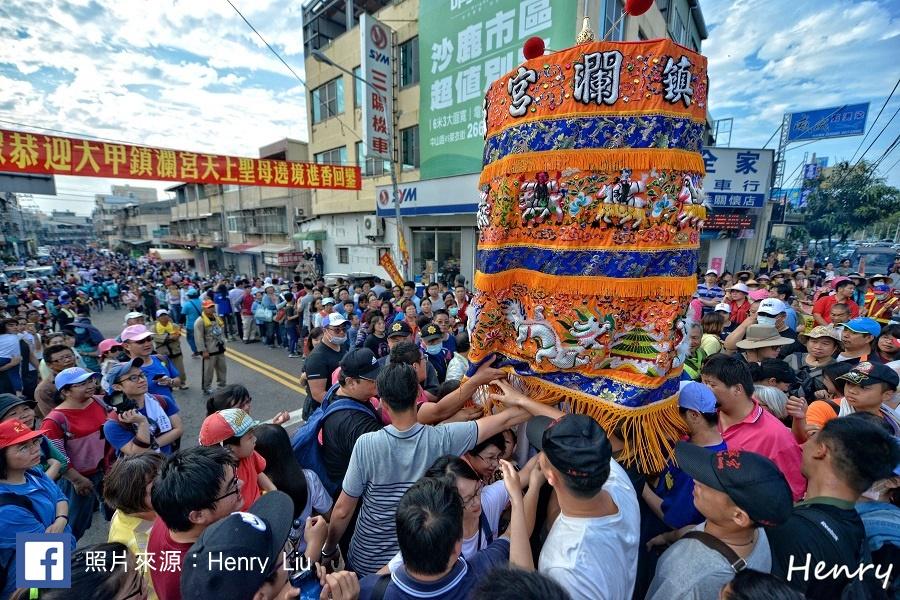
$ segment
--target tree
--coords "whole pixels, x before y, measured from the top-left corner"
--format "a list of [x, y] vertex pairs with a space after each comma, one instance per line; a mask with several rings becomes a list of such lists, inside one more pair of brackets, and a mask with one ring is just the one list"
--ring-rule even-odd
[[843, 242], [856, 231], [891, 217], [900, 210], [900, 190], [886, 184], [883, 178], [878, 178], [872, 164], [862, 161], [852, 165], [845, 161], [838, 164], [815, 182], [805, 210], [805, 227], [810, 236], [815, 239], [828, 238], [830, 247], [834, 237]]

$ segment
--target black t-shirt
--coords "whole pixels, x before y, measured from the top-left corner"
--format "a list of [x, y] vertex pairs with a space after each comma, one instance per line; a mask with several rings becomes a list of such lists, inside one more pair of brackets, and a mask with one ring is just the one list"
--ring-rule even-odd
[[386, 336], [378, 337], [374, 334], [370, 333], [366, 338], [364, 343], [364, 347], [371, 350], [376, 357], [377, 358], [387, 357], [390, 351]]
[[[381, 430], [383, 426], [380, 420], [364, 412], [356, 410], [341, 410], [328, 416], [322, 423], [322, 446], [320, 450], [320, 455], [329, 477], [334, 483], [340, 484], [347, 470], [353, 448], [358, 438], [365, 433]], [[346, 397], [335, 394], [330, 402], [337, 401]], [[376, 412], [367, 400], [364, 404]]]
[[[346, 351], [343, 347], [337, 352], [323, 342], [318, 345], [310, 354], [307, 358], [304, 364], [304, 371], [307, 377], [307, 381], [318, 379], [325, 379], [325, 389], [330, 388], [331, 375], [337, 368]], [[307, 382], [307, 393], [311, 399], [312, 395]]]
[[[772, 574], [786, 580], [791, 577], [788, 583], [811, 599], [829, 600], [840, 597], [842, 591], [849, 581], [843, 577], [815, 577], [817, 563], [823, 562], [825, 566], [819, 572], [832, 574], [834, 565], [846, 565], [851, 575], [858, 573], [861, 560], [861, 549], [866, 536], [863, 523], [856, 509], [837, 505], [847, 504], [840, 501], [826, 498], [814, 498], [812, 502], [799, 504], [795, 507], [792, 515], [784, 524], [768, 530], [767, 534], [772, 553]], [[805, 569], [808, 560], [809, 568]]]

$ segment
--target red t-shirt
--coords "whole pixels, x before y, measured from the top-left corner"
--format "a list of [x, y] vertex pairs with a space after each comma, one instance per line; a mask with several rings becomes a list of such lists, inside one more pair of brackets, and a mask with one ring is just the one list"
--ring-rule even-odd
[[751, 302], [746, 299], [740, 305], [730, 300], [727, 302], [731, 308], [730, 319], [731, 323], [736, 324], [740, 324], [746, 319], [749, 314], [749, 311], [751, 307]]
[[[813, 313], [821, 316], [825, 322], [829, 324], [831, 323], [830, 310], [837, 302], [837, 296], [833, 294], [828, 296], [820, 297], [815, 303], [813, 309]], [[855, 318], [859, 316], [859, 306], [853, 301], [848, 299], [844, 302], [850, 310], [851, 318]]]
[[[78, 439], [96, 435], [102, 430], [107, 418], [106, 410], [97, 402], [93, 401], [83, 409], [56, 408], [50, 413], [57, 412], [64, 416], [67, 429], [71, 439]], [[59, 448], [65, 450], [64, 432], [57, 422], [62, 420], [58, 418], [56, 422], [48, 417], [42, 421], [40, 431], [46, 435]], [[82, 468], [78, 470], [84, 477], [96, 473], [97, 467], [92, 468]], [[100, 456], [95, 458], [102, 459], [102, 451]]]
[[[153, 585], [159, 600], [181, 600], [180, 578], [184, 556], [193, 544], [176, 542], [171, 538], [168, 528], [161, 519], [157, 518], [150, 531], [147, 548], [148, 557], [147, 562]], [[173, 552], [178, 553], [177, 558], [172, 554]]]
[[266, 460], [258, 453], [255, 450], [252, 455], [239, 461], [236, 471], [236, 475], [243, 483], [241, 490], [241, 495], [244, 501], [241, 511], [248, 511], [251, 505], [260, 497], [261, 493], [258, 482], [258, 474], [264, 472], [266, 465]]

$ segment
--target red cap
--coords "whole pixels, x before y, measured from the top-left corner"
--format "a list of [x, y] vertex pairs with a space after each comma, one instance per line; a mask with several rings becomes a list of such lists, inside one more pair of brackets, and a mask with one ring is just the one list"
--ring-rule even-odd
[[215, 302], [211, 300], [207, 299], [202, 302], [202, 307], [205, 308], [212, 307], [210, 306], [215, 306]]
[[42, 435], [41, 433], [33, 430], [18, 420], [14, 419], [0, 423], [0, 448], [5, 448], [22, 443]]

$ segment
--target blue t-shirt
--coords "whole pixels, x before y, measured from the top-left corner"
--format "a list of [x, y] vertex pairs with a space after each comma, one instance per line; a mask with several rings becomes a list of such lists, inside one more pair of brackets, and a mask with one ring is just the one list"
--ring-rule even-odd
[[[6, 504], [0, 506], [0, 548], [15, 548], [15, 533], [43, 533], [55, 519], [57, 502], [67, 499], [61, 491], [57, 484], [38, 468], [33, 468], [26, 471], [25, 476], [25, 483], [20, 484], [0, 483], [0, 493], [10, 493], [27, 497], [40, 519], [39, 523], [32, 512], [22, 507]], [[65, 531], [70, 532], [68, 525]]]
[[219, 316], [224, 316], [232, 314], [233, 311], [230, 299], [227, 294], [216, 293], [214, 296], [214, 300], [217, 310]]
[[[400, 600], [426, 598], [430, 600], [467, 600], [473, 588], [493, 569], [505, 565], [509, 559], [510, 545], [508, 539], [502, 538], [495, 541], [469, 559], [460, 557], [450, 572], [441, 579], [430, 582], [421, 582], [414, 579], [408, 574], [404, 566], [399, 567], [391, 574], [391, 582], [387, 587], [383, 596], [384, 600]], [[372, 597], [373, 590], [381, 576], [373, 574], [360, 579], [360, 600], [367, 600]]]
[[[678, 529], [689, 524], [698, 524], [704, 521], [705, 517], [695, 508], [693, 498], [694, 480], [673, 463], [669, 462], [661, 473], [655, 490], [656, 494], [662, 498], [662, 505], [663, 521], [671, 528]], [[706, 448], [714, 452], [728, 449], [724, 442]]]
[[151, 360], [143, 365], [140, 370], [146, 375], [148, 382], [148, 393], [165, 396], [169, 401], [174, 401], [172, 388], [160, 385], [153, 379], [161, 376], [173, 378], [180, 376], [180, 374], [171, 360], [164, 360], [157, 355], [151, 355]]
[[[114, 449], [118, 452], [135, 438], [136, 432], [136, 428], [127, 424], [116, 421], [110, 419], [105, 422], [103, 430], [105, 438]], [[165, 414], [171, 418], [174, 415], [179, 413], [180, 409], [173, 399], [167, 399], [164, 409]], [[160, 435], [159, 427], [154, 421], [150, 421], [150, 430], [154, 437]], [[157, 401], [153, 398], [145, 397], [145, 405], [138, 412], [147, 417], [147, 403]], [[172, 449], [170, 445], [160, 447], [159, 451], [167, 455], [172, 453]]]

